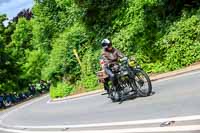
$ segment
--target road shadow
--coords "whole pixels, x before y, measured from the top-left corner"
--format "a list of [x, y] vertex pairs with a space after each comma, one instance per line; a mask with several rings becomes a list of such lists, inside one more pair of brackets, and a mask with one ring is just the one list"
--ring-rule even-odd
[[[134, 100], [138, 98], [142, 98], [141, 96], [139, 96], [137, 93], [136, 95], [130, 95], [130, 96], [127, 96], [127, 98], [122, 100], [122, 101], [119, 101], [119, 104], [122, 104], [122, 103], [130, 100]], [[152, 96], [156, 94], [156, 92], [154, 91], [151, 92], [151, 94], [148, 96], [147, 97], [149, 97]], [[144, 98], [144, 97], [143, 98]]]

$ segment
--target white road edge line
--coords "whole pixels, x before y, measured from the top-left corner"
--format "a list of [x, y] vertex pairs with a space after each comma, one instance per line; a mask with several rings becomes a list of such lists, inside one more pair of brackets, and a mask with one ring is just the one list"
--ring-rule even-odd
[[102, 91], [97, 93], [93, 94], [86, 95], [74, 98], [71, 98], [67, 99], [67, 98], [63, 100], [59, 101], [54, 101], [52, 102], [50, 98], [46, 103], [49, 104], [55, 104], [64, 103], [70, 101], [75, 101], [83, 99], [92, 97], [97, 96], [101, 93], [104, 92], [103, 89]]
[[49, 129], [66, 128], [78, 128], [95, 127], [112, 126], [116, 126], [133, 125], [150, 124], [156, 123], [160, 123], [168, 121], [177, 121], [175, 122], [185, 121], [200, 120], [200, 115], [191, 115], [193, 116], [176, 117], [167, 118], [155, 119], [144, 120], [130, 121], [120, 122], [104, 123], [87, 124], [77, 125], [63, 125], [47, 126], [12, 126], [12, 128], [23, 129], [23, 128], [30, 129]]
[[7, 132], [18, 133], [61, 133], [65, 132], [70, 133], [103, 133], [101, 132], [106, 133], [137, 133], [135, 132], [140, 133], [147, 133], [164, 132], [173, 132], [177, 131], [175, 132], [190, 131], [200, 131], [200, 125], [191, 125], [189, 126], [181, 126], [165, 127], [153, 127], [141, 128], [137, 128], [121, 129], [116, 129], [100, 130], [93, 130], [77, 131], [26, 131], [22, 130], [6, 129], [0, 128], [0, 130]]
[[[4, 114], [0, 117], [0, 125], [4, 126], [8, 126], [3, 124], [2, 125], [2, 121], [12, 113], [16, 112], [17, 111], [34, 103], [38, 102], [43, 99], [49, 96], [50, 95], [45, 95], [47, 96], [44, 96], [31, 102], [28, 102], [28, 103], [21, 106], [15, 109], [8, 112], [4, 112], [6, 113]], [[97, 127], [106, 125], [110, 125], [114, 123], [101, 123], [97, 124], [99, 123], [95, 124], [81, 125], [67, 125], [51, 126], [39, 126], [39, 127], [48, 128], [53, 128], [57, 127], [57, 128], [61, 127], [62, 128], [69, 127], [73, 128], [93, 126], [93, 127]], [[175, 76], [170, 78], [170, 77], [166, 79], [161, 79], [157, 81], [153, 81], [156, 82], [161, 82], [163, 81], [172, 79], [185, 76], [196, 74], [200, 73], [199, 71], [194, 71], [186, 73], [179, 75]], [[130, 124], [132, 123], [130, 122], [134, 123], [134, 121], [130, 121], [126, 122], [115, 122], [114, 124], [118, 125], [118, 124], [120, 125], [124, 123], [125, 124], [131, 123]], [[34, 128], [38, 128], [38, 126], [37, 127], [31, 126], [15, 126], [20, 128], [20, 127], [24, 128], [28, 127], [34, 129]], [[161, 122], [167, 121], [172, 119], [170, 118], [166, 118], [165, 120], [159, 119], [154, 119]], [[136, 122], [136, 123], [139, 122], [137, 123], [144, 121], [150, 121], [148, 120], [140, 120]], [[199, 119], [200, 115], [197, 115], [193, 117], [196, 117], [196, 119]], [[183, 118], [187, 118], [192, 117], [194, 116], [187, 116], [185, 117], [181, 117]], [[180, 117], [174, 117], [177, 118], [182, 118]], [[196, 120], [192, 118], [191, 120]], [[177, 121], [179, 120], [174, 120]], [[153, 122], [156, 123], [158, 122]]]

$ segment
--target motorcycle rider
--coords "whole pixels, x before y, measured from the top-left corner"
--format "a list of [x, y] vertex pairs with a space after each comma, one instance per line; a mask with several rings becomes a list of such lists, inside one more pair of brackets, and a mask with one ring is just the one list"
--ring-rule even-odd
[[101, 44], [103, 48], [102, 55], [101, 53], [102, 59], [104, 62], [103, 68], [105, 72], [109, 77], [110, 78], [105, 79], [104, 82], [104, 88], [107, 92], [109, 95], [109, 83], [108, 85], [109, 79], [112, 83], [114, 87], [116, 84], [116, 79], [115, 75], [112, 71], [111, 68], [115, 65], [116, 65], [118, 60], [124, 57], [124, 55], [117, 49], [112, 47], [112, 42], [108, 39], [103, 39], [101, 43]]

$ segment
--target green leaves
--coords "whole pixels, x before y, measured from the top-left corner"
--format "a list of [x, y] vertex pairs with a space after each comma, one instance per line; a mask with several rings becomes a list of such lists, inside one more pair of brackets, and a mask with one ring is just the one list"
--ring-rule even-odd
[[51, 99], [52, 98], [59, 98], [67, 96], [74, 90], [73, 86], [69, 85], [70, 84], [62, 83], [59, 82], [55, 85], [57, 86], [52, 86], [50, 92]]
[[78, 76], [80, 73], [80, 67], [77, 60], [76, 59], [74, 54], [73, 53], [73, 49], [78, 49], [76, 50], [80, 51], [84, 50], [83, 44], [87, 41], [88, 36], [86, 32], [84, 27], [80, 24], [74, 24], [74, 26], [73, 26], [62, 33], [59, 37], [54, 40], [53, 39], [53, 44], [52, 49], [48, 62], [47, 66], [44, 69], [44, 71], [43, 76], [46, 78], [54, 78], [55, 80], [59, 80], [57, 77], [67, 76], [68, 81], [72, 83], [73, 83], [77, 80]]
[[[20, 18], [18, 22], [14, 23], [9, 23], [8, 27], [3, 26], [3, 21], [6, 20], [6, 16], [1, 14], [0, 19], [0, 90], [5, 91], [11, 91], [15, 88], [24, 88], [28, 82], [34, 82], [41, 79], [51, 80], [55, 87], [51, 91], [51, 97], [60, 97], [68, 95], [79, 90], [88, 91], [96, 89], [98, 85], [95, 72], [99, 70], [99, 57], [101, 49], [100, 43], [103, 38], [111, 38], [114, 46], [122, 51], [129, 56], [135, 56], [144, 69], [149, 73], [156, 72], [164, 72], [181, 68], [190, 64], [200, 59], [200, 11], [199, 7], [185, 1], [178, 0], [174, 3], [170, 0], [79, 0], [35, 0], [35, 4], [33, 8], [33, 17], [29, 22], [24, 18]], [[72, 50], [76, 49], [81, 62], [81, 67]], [[191, 7], [184, 7], [185, 2]], [[200, 3], [196, 0], [196, 4]]]
[[184, 17], [180, 20], [173, 24], [168, 30], [168, 34], [167, 34], [160, 39], [160, 41], [158, 41], [158, 46], [159, 44], [160, 48], [164, 50], [162, 54], [166, 56], [163, 58], [164, 64], [165, 65], [167, 70], [174, 70], [190, 64], [195, 62], [195, 61], [200, 59], [197, 51], [199, 50], [200, 46], [200, 42], [198, 39], [199, 34], [200, 34], [198, 26], [199, 28], [200, 24], [200, 19], [196, 14], [189, 17]]
[[17, 25], [16, 24], [16, 28], [12, 36], [12, 45], [16, 48], [22, 51], [25, 49], [32, 47], [30, 46], [30, 42], [32, 35], [32, 26], [30, 22], [24, 18], [20, 18]]

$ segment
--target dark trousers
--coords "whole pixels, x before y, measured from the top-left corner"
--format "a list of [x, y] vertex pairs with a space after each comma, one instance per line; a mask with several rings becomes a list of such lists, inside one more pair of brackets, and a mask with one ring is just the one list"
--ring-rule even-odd
[[104, 67], [104, 69], [106, 73], [109, 77], [105, 79], [104, 85], [104, 89], [108, 92], [109, 92], [109, 89], [110, 87], [108, 82], [111, 81], [113, 86], [115, 86], [117, 82], [116, 79], [115, 75], [111, 70], [110, 68], [106, 67]]

